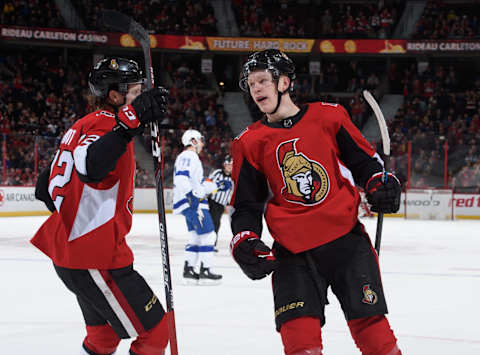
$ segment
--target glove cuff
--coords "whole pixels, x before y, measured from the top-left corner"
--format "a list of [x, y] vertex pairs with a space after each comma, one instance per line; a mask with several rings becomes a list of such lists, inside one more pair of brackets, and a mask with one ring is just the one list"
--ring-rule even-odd
[[377, 178], [382, 176], [384, 172], [378, 172], [374, 174], [368, 179], [368, 180], [365, 185], [365, 191], [369, 190], [368, 189], [368, 187], [371, 181]]
[[[380, 178], [380, 180], [383, 180], [382, 174], [383, 176], [384, 172], [378, 172], [374, 174], [368, 179], [368, 180], [365, 185], [365, 191], [368, 191], [369, 189], [369, 184], [374, 180]], [[388, 172], [387, 175], [387, 179], [386, 179], [388, 182], [388, 179], [395, 179], [399, 186], [400, 184], [400, 182], [397, 177], [393, 174]]]
[[136, 129], [140, 127], [141, 123], [137, 117], [135, 110], [132, 105], [126, 105], [121, 108], [117, 114], [117, 120], [118, 124], [122, 126], [126, 129]]
[[244, 231], [237, 233], [232, 239], [230, 245], [230, 251], [233, 257], [233, 255], [234, 251], [239, 244], [245, 240], [255, 238], [260, 239], [260, 238], [255, 232], [251, 231]]

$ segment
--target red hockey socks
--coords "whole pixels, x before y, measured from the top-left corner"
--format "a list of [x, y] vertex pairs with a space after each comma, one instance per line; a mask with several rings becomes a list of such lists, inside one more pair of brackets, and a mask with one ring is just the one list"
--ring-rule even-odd
[[302, 317], [290, 320], [282, 324], [280, 331], [284, 348], [285, 355], [322, 355], [321, 323], [320, 319], [311, 317]]
[[120, 341], [120, 339], [109, 324], [97, 326], [86, 326], [87, 334], [84, 340], [83, 345], [84, 349], [88, 353], [92, 355], [103, 355], [112, 354], [116, 349]]
[[153, 328], [139, 335], [135, 341], [131, 343], [130, 352], [131, 354], [142, 355], [163, 355], [166, 347], [167, 347], [169, 339], [167, 318], [167, 314], [165, 314], [161, 321]]
[[385, 316], [380, 314], [379, 316], [375, 316], [351, 320], [348, 323], [353, 339], [363, 355], [401, 355], [401, 352], [398, 348], [396, 339]]

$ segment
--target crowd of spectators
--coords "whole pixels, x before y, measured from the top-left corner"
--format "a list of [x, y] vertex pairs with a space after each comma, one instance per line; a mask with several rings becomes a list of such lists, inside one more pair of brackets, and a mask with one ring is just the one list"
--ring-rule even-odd
[[[354, 3], [307, 0], [232, 0], [232, 6], [241, 36], [258, 37], [317, 38], [391, 38], [396, 25], [405, 7], [405, 0], [383, 0], [376, 2], [367, 1]], [[106, 0], [70, 0], [74, 12], [81, 21], [75, 21], [76, 16], [70, 17], [67, 24], [54, 0], [8, 0], [3, 2], [0, 15], [0, 23], [4, 25], [57, 28], [72, 27], [78, 29], [105, 31], [101, 14], [105, 8], [121, 9], [125, 13], [144, 25], [150, 33], [182, 35], [218, 35], [217, 24], [213, 7], [208, 0], [163, 1], [159, 0], [118, 0], [114, 2]], [[435, 39], [480, 38], [480, 9], [476, 1], [467, 1], [460, 3], [453, 3], [440, 0], [428, 0], [423, 13], [411, 37]]]
[[101, 31], [107, 31], [103, 23], [102, 12], [105, 8], [122, 9], [123, 13], [132, 17], [144, 26], [151, 33], [181, 35], [217, 35], [216, 19], [213, 8], [207, 0], [168, 1], [152, 0], [118, 0], [114, 2], [105, 0], [71, 0], [76, 16], [71, 17], [67, 24], [59, 11], [55, 1], [51, 0], [44, 1], [36, 0], [12, 0], [3, 2], [0, 20], [0, 24], [31, 27], [68, 28]]
[[[77, 119], [93, 109], [92, 102], [88, 100], [88, 86], [86, 80], [88, 71], [85, 70], [85, 63], [91, 63], [91, 56], [84, 56], [76, 54], [76, 60], [67, 64], [59, 49], [50, 53], [38, 54], [38, 50], [0, 56], [0, 132], [6, 141], [7, 151], [5, 152], [9, 181], [15, 180], [14, 172], [18, 173], [17, 169], [29, 169], [32, 174], [35, 170], [35, 158], [37, 165], [37, 169], [43, 169], [52, 157], [52, 147], [58, 140], [59, 135]], [[35, 136], [44, 138], [36, 141], [38, 155], [34, 155]]]
[[428, 0], [421, 18], [417, 23], [413, 38], [444, 39], [465, 39], [480, 38], [480, 10], [478, 1], [468, 1], [456, 3], [447, 2], [440, 0]]
[[290, 0], [233, 0], [233, 8], [241, 36], [259, 37], [318, 38], [390, 38], [402, 12], [405, 1], [389, 0], [375, 2], [355, 3], [355, 4], [340, 2]]
[[153, 0], [121, 0], [115, 1], [112, 6], [112, 1], [98, 0], [72, 0], [72, 3], [89, 30], [105, 31], [100, 14], [103, 9], [108, 8], [122, 9], [122, 12], [130, 16], [140, 23], [151, 33], [181, 35], [217, 35], [216, 20], [213, 8], [210, 3], [206, 0], [167, 1]]
[[316, 75], [309, 74], [308, 63], [297, 65], [297, 77], [294, 88], [295, 97], [297, 102], [301, 104], [320, 100], [340, 103], [347, 108], [353, 121], [358, 128], [362, 129], [368, 119], [370, 113], [361, 93], [365, 88], [375, 93], [380, 83], [380, 78], [385, 74], [386, 63], [384, 60], [376, 61], [359, 61], [355, 60], [345, 61], [322, 60], [320, 73]]
[[54, 28], [65, 27], [65, 23], [56, 5], [54, 0], [7, 0], [2, 2], [0, 18], [0, 24], [9, 25], [31, 27], [49, 27]]
[[[365, 88], [375, 92], [381, 78], [386, 76], [395, 82], [390, 86], [404, 95], [404, 102], [390, 124], [392, 148], [392, 164], [403, 183], [408, 180], [408, 143], [411, 142], [412, 152], [410, 187], [444, 186], [444, 150], [448, 144], [448, 185], [465, 188], [479, 186], [480, 124], [480, 77], [473, 75], [471, 63], [447, 61], [418, 65], [412, 62], [396, 67], [397, 76], [392, 76], [389, 69], [385, 72], [380, 71], [381, 62], [322, 60], [321, 75], [308, 75], [306, 65], [300, 64], [294, 91], [298, 104], [321, 100], [340, 103], [348, 110], [354, 123], [360, 128], [372, 114], [360, 91]], [[2, 157], [1, 161], [0, 184], [32, 184], [38, 172], [50, 162], [62, 133], [79, 118], [95, 109], [95, 102], [88, 89], [87, 76], [92, 64], [91, 54], [70, 49], [67, 57], [61, 49], [25, 53], [15, 52], [0, 57], [0, 130]], [[182, 56], [171, 55], [164, 58], [165, 68], [155, 70], [164, 73], [162, 80], [171, 92], [168, 115], [161, 122], [164, 152], [164, 168], [165, 186], [172, 186], [173, 160], [182, 151], [181, 136], [186, 129], [193, 128], [202, 132], [206, 139], [206, 147], [201, 156], [207, 173], [219, 166], [224, 156], [230, 152], [232, 135], [223, 103], [223, 93], [208, 86], [209, 81], [200, 71], [200, 60], [187, 60]], [[139, 161], [137, 173], [137, 186], [154, 186], [151, 168]], [[143, 144], [148, 148], [150, 144], [148, 133]]]
[[474, 74], [463, 64], [458, 65], [448, 64], [431, 64], [420, 73], [415, 65], [405, 68], [402, 79], [404, 102], [390, 124], [393, 163], [399, 176], [406, 182], [408, 173], [408, 142], [411, 142], [411, 174], [410, 187], [424, 188], [429, 187], [445, 188], [445, 157], [447, 157], [447, 186], [459, 189], [477, 189], [480, 185], [479, 165], [480, 131], [480, 76]]
[[[200, 156], [207, 174], [212, 170], [218, 167], [224, 156], [230, 152], [232, 133], [227, 120], [227, 114], [223, 105], [223, 94], [206, 86], [207, 80], [199, 71], [199, 60], [195, 67], [180, 58], [168, 61], [166, 72], [168, 76], [166, 79], [170, 93], [170, 102], [167, 116], [162, 123], [162, 136], [166, 139], [163, 143], [165, 160], [164, 165], [165, 186], [172, 186], [174, 158], [184, 149], [181, 143], [181, 136], [186, 129], [196, 129], [204, 135], [206, 142], [206, 148], [202, 152]], [[146, 142], [147, 146], [149, 142], [148, 136]]]
[[[0, 57], [0, 139], [6, 143], [0, 145], [2, 153], [0, 177], [0, 184], [14, 185], [33, 184], [37, 173], [43, 169], [51, 160], [61, 137], [74, 121], [95, 110], [95, 99], [89, 92], [87, 80], [92, 64], [92, 55], [87, 53], [72, 53], [67, 61], [62, 55], [61, 49], [43, 52], [14, 53]], [[173, 170], [173, 161], [183, 148], [181, 144], [181, 136], [186, 129], [193, 128], [199, 130], [205, 135], [207, 148], [201, 155], [207, 173], [218, 166], [218, 162], [229, 152], [232, 135], [222, 101], [222, 95], [213, 90], [206, 85], [206, 80], [199, 72], [199, 60], [196, 68], [182, 60], [168, 60], [165, 69], [158, 70], [167, 73], [167, 86], [170, 91], [170, 102], [168, 114], [161, 123], [165, 157], [164, 169], [165, 185], [171, 187]], [[137, 186], [152, 186], [154, 182], [151, 170], [138, 161]], [[147, 137], [144, 145], [149, 148], [151, 143]]]
[[[352, 4], [323, 1], [281, 0], [233, 0], [232, 5], [241, 36], [324, 38], [390, 38], [404, 6], [404, 1], [396, 0], [386, 0]], [[71, 0], [76, 16], [71, 17], [66, 24], [54, 0], [42, 1], [11, 0], [4, 2], [0, 24], [34, 27], [71, 28], [101, 31], [106, 31], [101, 14], [103, 9], [110, 8], [119, 9], [139, 22], [151, 33], [182, 35], [218, 35], [217, 24], [213, 7], [208, 0], [165, 1], [157, 0], [118, 0], [114, 2], [106, 0]], [[74, 21], [77, 17], [81, 21]]]

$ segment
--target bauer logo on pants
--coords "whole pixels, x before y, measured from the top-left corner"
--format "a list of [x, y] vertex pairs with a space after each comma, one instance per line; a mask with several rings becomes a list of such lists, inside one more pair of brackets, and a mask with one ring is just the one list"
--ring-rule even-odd
[[300, 301], [296, 301], [298, 302], [293, 302], [289, 304], [283, 306], [275, 310], [275, 317], [276, 317], [280, 314], [286, 312], [284, 311], [292, 310], [298, 308], [303, 308], [304, 306], [304, 302]]
[[370, 285], [364, 285], [363, 288], [363, 294], [364, 296], [362, 300], [363, 303], [369, 304], [373, 305], [377, 303], [378, 299], [376, 292], [373, 291], [370, 287]]

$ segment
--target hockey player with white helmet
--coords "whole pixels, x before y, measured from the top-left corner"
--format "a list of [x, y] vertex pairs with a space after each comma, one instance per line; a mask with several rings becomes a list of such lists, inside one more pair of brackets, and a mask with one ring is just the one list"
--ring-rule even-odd
[[[185, 216], [187, 227], [190, 234], [190, 242], [185, 248], [184, 281], [188, 284], [218, 284], [223, 276], [214, 273], [210, 270], [216, 236], [212, 219], [209, 212], [207, 196], [218, 189], [216, 184], [204, 179], [203, 167], [198, 155], [204, 147], [204, 138], [198, 130], [188, 129], [182, 136], [182, 143], [186, 149], [176, 157], [174, 171], [173, 212]], [[199, 264], [199, 273], [195, 270]]]

